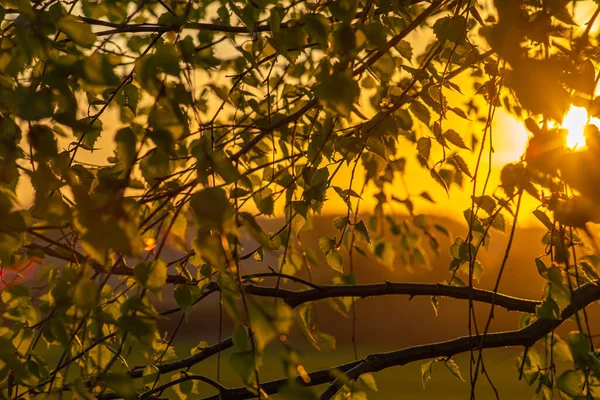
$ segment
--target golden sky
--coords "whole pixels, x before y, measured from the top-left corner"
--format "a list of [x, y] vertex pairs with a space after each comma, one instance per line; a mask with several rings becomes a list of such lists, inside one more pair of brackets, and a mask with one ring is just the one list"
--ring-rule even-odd
[[[453, 185], [448, 196], [442, 187], [435, 182], [427, 169], [422, 168], [414, 158], [415, 151], [414, 145], [400, 137], [400, 149], [408, 147], [407, 156], [407, 171], [406, 180], [408, 189], [415, 200], [415, 212], [444, 216], [463, 221], [463, 211], [470, 207], [473, 182], [467, 177], [462, 191]], [[498, 186], [501, 168], [507, 163], [519, 161], [526, 148], [529, 134], [522, 122], [502, 109], [497, 109], [492, 126], [492, 140], [494, 149], [491, 164], [488, 157], [489, 145], [485, 147], [477, 182], [477, 195], [482, 195], [481, 190], [489, 167], [491, 171], [487, 194], [492, 194], [494, 189]], [[564, 117], [563, 126], [571, 131], [568, 140], [570, 145], [580, 142], [583, 134], [583, 127], [587, 120], [587, 114], [584, 109], [574, 108]], [[448, 122], [444, 122], [445, 129], [450, 127], [461, 134], [467, 144], [472, 133], [481, 138], [484, 124], [465, 121], [453, 115], [448, 115]], [[456, 107], [467, 101], [469, 95], [473, 93], [471, 81], [466, 71], [456, 82], [463, 90], [464, 95], [444, 91], [450, 104]], [[518, 222], [519, 226], [527, 226], [540, 223], [532, 214], [539, 203], [527, 193], [522, 200], [520, 217]], [[593, 1], [585, 1], [577, 4], [574, 21], [581, 27], [588, 21], [596, 6]], [[420, 32], [407, 39], [412, 43], [416, 54], [428, 43], [427, 32]], [[326, 207], [327, 212], [338, 213], [346, 208], [343, 202], [338, 196], [332, 195], [330, 203]], [[478, 147], [473, 153], [462, 149], [459, 154], [468, 162], [470, 172], [474, 172], [478, 151]], [[386, 193], [402, 198], [406, 197], [406, 192], [399, 181], [396, 186], [386, 188]], [[336, 185], [347, 187], [350, 179], [349, 169], [340, 172]], [[367, 211], [373, 208], [375, 201], [372, 197], [374, 190], [369, 190], [364, 197], [364, 204]], [[426, 191], [435, 199], [436, 205], [418, 197], [422, 191]], [[442, 158], [438, 147], [438, 152], [432, 151], [432, 161]], [[353, 188], [361, 188], [362, 179], [356, 179]], [[592, 32], [598, 32], [600, 24], [597, 20], [592, 28]], [[399, 213], [404, 212], [404, 207], [399, 204], [393, 205]], [[593, 119], [590, 121], [600, 126], [600, 120]], [[600, 94], [598, 87], [596, 93]]]
[[[462, 211], [469, 207], [473, 183], [466, 178], [463, 190], [452, 187], [449, 195], [431, 178], [428, 170], [421, 167], [414, 158], [416, 152], [415, 145], [401, 137], [399, 137], [399, 155], [406, 155], [407, 161], [406, 185], [415, 200], [415, 212], [440, 215], [462, 220]], [[500, 170], [506, 163], [518, 161], [525, 150], [528, 134], [522, 123], [501, 109], [497, 109], [492, 128], [492, 137], [494, 150], [491, 165], [488, 160], [488, 147], [484, 151], [478, 181], [478, 187], [482, 185], [489, 167], [491, 171], [487, 194], [491, 194], [498, 185]], [[78, 154], [78, 160], [94, 164], [106, 164], [106, 158], [113, 154], [112, 142], [115, 132], [121, 127], [116, 110], [108, 110], [102, 117], [105, 131], [97, 144], [98, 150], [91, 152], [80, 150]], [[450, 127], [462, 135], [466, 143], [470, 143], [470, 137], [474, 132], [480, 139], [483, 132], [483, 124], [461, 119], [451, 114], [444, 123], [444, 130]], [[467, 71], [456, 80], [463, 90], [463, 95], [445, 90], [444, 94], [452, 106], [461, 107], [473, 92], [472, 82]], [[413, 45], [414, 54], [421, 53], [431, 38], [431, 33], [421, 29], [406, 39]], [[528, 225], [537, 222], [531, 213], [537, 205], [535, 200], [527, 196], [522, 203], [522, 216], [519, 220], [519, 225]], [[578, 3], [575, 20], [581, 27], [588, 20], [595, 6], [592, 0]], [[330, 214], [345, 213], [346, 206], [332, 189], [329, 193], [330, 200], [326, 205], [323, 212]], [[27, 179], [22, 179], [19, 188], [19, 200], [22, 206], [27, 207], [32, 203], [33, 195]], [[334, 180], [334, 184], [346, 189], [349, 184], [351, 167], [343, 167]], [[367, 212], [372, 211], [375, 201], [371, 196], [375, 193], [371, 187], [365, 193], [361, 210]], [[581, 115], [582, 110], [576, 110], [565, 121], [569, 127], [584, 123], [586, 117]], [[406, 197], [407, 193], [398, 178], [396, 187], [386, 187], [386, 193], [402, 198]], [[461, 149], [460, 154], [468, 162], [470, 171], [474, 172], [477, 150], [473, 152]], [[357, 191], [363, 186], [362, 171], [357, 171], [353, 189]], [[417, 195], [426, 190], [435, 200], [437, 204], [431, 204]], [[431, 160], [441, 159], [441, 150], [434, 145]], [[403, 213], [405, 209], [400, 205], [393, 205], [396, 212]], [[424, 128], [417, 132], [418, 136], [428, 133]], [[374, 114], [366, 107], [365, 116]], [[220, 51], [229, 52], [233, 49], [224, 47]], [[598, 29], [598, 23], [591, 29], [595, 33]], [[361, 103], [368, 103], [367, 98], [362, 98]], [[61, 142], [66, 149], [69, 142]], [[486, 104], [480, 103], [482, 108]], [[366, 91], [363, 97], [368, 96]]]

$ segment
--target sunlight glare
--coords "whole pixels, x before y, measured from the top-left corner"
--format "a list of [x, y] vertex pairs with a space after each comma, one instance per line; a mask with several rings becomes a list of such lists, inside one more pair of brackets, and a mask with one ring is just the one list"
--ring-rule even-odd
[[568, 112], [565, 116], [562, 123], [562, 127], [568, 130], [567, 139], [567, 146], [572, 149], [580, 149], [585, 147], [586, 142], [584, 132], [585, 127], [588, 121], [587, 109], [581, 107], [571, 106]]

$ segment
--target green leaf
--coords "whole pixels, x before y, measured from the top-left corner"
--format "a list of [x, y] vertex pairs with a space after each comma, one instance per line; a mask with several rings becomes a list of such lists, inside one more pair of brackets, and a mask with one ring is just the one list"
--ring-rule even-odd
[[73, 298], [73, 303], [78, 307], [85, 310], [90, 310], [97, 306], [96, 305], [98, 291], [98, 287], [94, 281], [88, 278], [84, 278], [79, 281], [75, 287]]
[[[195, 381], [191, 379], [187, 379], [174, 387], [175, 392], [176, 392], [180, 399], [185, 399], [191, 394], [195, 387]], [[172, 380], [183, 378], [188, 374], [182, 373], [178, 376], [173, 374]]]
[[40, 120], [46, 118], [52, 117], [54, 112], [53, 93], [48, 89], [43, 89], [36, 91], [31, 88], [23, 95], [21, 95], [21, 101], [17, 109], [17, 116], [27, 121]]
[[34, 150], [36, 150], [36, 155], [39, 159], [44, 160], [56, 156], [58, 153], [57, 143], [54, 132], [46, 126], [40, 125], [34, 125], [30, 127], [28, 138], [30, 143]]
[[340, 0], [338, 1], [329, 3], [329, 9], [334, 18], [338, 20], [346, 22], [350, 22], [355, 16], [357, 9], [358, 4], [358, 0]]
[[435, 202], [428, 192], [424, 191], [419, 196], [425, 199], [430, 202], [435, 204]]
[[291, 308], [283, 302], [271, 302], [266, 300], [264, 301], [258, 301], [254, 302], [249, 305], [249, 318], [254, 339], [255, 345], [259, 352], [262, 352], [268, 344], [281, 335], [288, 333], [293, 321], [293, 316]]
[[181, 56], [178, 49], [174, 44], [170, 43], [163, 42], [159, 42], [156, 46], [156, 50], [155, 57], [157, 67], [167, 74], [174, 76], [178, 76], [180, 72], [179, 61], [180, 63]]
[[499, 231], [504, 232], [506, 229], [506, 223], [505, 218], [503, 214], [497, 214], [492, 223], [492, 227]]
[[439, 41], [443, 44], [444, 42], [449, 41], [460, 45], [465, 40], [467, 29], [466, 22], [467, 22], [465, 17], [456, 15], [456, 16], [440, 18], [434, 23], [433, 28], [434, 33]]
[[324, 236], [319, 239], [318, 243], [319, 247], [323, 253], [327, 254], [330, 251], [336, 247], [336, 246], [335, 242], [331, 239], [327, 237]]
[[449, 142], [460, 148], [464, 149], [468, 149], [468, 147], [464, 142], [462, 138], [459, 133], [452, 129], [448, 129], [444, 134], [444, 138]]
[[211, 156], [215, 172], [219, 174], [223, 180], [227, 183], [232, 183], [239, 180], [241, 176], [238, 170], [229, 158], [222, 152], [214, 152]]
[[136, 114], [139, 100], [139, 91], [137, 87], [131, 84], [126, 84], [123, 89], [124, 103], [123, 105], [127, 106], [134, 114]]
[[450, 232], [443, 226], [439, 224], [434, 224], [434, 228], [443, 234], [448, 238], [450, 238]]
[[178, 285], [174, 292], [174, 296], [177, 303], [179, 307], [181, 307], [185, 314], [185, 315], [189, 317], [191, 311], [191, 307], [196, 300], [200, 297], [201, 293], [200, 289], [195, 285], [187, 285]]
[[148, 184], [152, 186], [156, 184], [156, 180], [164, 177], [170, 174], [172, 168], [168, 154], [157, 147], [149, 156], [144, 157], [138, 165], [139, 165], [143, 178]]
[[1, 297], [4, 304], [7, 308], [29, 307], [31, 304], [29, 289], [23, 285], [18, 283], [5, 288], [1, 293]]
[[533, 211], [534, 216], [550, 231], [554, 230], [554, 225], [548, 216], [541, 210], [538, 209]]
[[543, 301], [541, 305], [536, 306], [536, 313], [540, 318], [552, 320], [558, 318], [560, 314], [560, 310], [558, 305], [552, 298], [548, 297]]
[[465, 381], [462, 376], [459, 368], [455, 361], [453, 359], [449, 359], [445, 361], [445, 365], [455, 377], [464, 382]]
[[365, 242], [370, 244], [371, 243], [371, 239], [370, 234], [366, 225], [363, 220], [360, 220], [354, 227], [355, 232], [357, 235], [358, 239]]
[[198, 221], [203, 227], [210, 228], [220, 228], [227, 224], [233, 216], [233, 209], [224, 190], [220, 188], [211, 187], [200, 191], [192, 195], [190, 200], [190, 204]]
[[333, 222], [336, 229], [341, 230], [345, 228], [349, 220], [348, 217], [344, 216], [339, 216], [334, 218]]
[[394, 263], [396, 255], [396, 251], [391, 243], [380, 239], [375, 239], [373, 246], [373, 252], [383, 265], [393, 271]]
[[409, 108], [412, 113], [425, 125], [429, 127], [431, 117], [429, 109], [426, 106], [419, 102], [412, 102]]
[[589, 366], [590, 354], [591, 350], [590, 339], [588, 336], [581, 332], [574, 331], [570, 332], [567, 338], [567, 342], [571, 351], [571, 354], [576, 365], [580, 367], [584, 367]]
[[243, 222], [245, 228], [249, 231], [253, 238], [257, 240], [264, 248], [271, 250], [276, 250], [278, 247], [278, 241], [270, 238], [270, 237], [263, 229], [251, 213], [245, 212], [240, 212], [238, 215]]
[[61, 30], [77, 44], [84, 47], [89, 48], [94, 44], [97, 38], [95, 33], [94, 35], [89, 24], [79, 21], [75, 16], [67, 15], [57, 22], [57, 27]]
[[449, 190], [447, 185], [443, 178], [440, 175], [435, 169], [431, 169], [430, 172], [431, 177], [439, 184], [443, 187], [447, 194], [449, 194]]
[[159, 375], [159, 371], [157, 367], [154, 365], [148, 365], [143, 371], [142, 381], [146, 384], [151, 384], [155, 382]]
[[431, 138], [427, 137], [421, 137], [417, 142], [417, 148], [419, 155], [424, 158], [422, 159], [428, 160], [430, 155], [432, 144]]
[[349, 54], [353, 54], [355, 52], [357, 45], [356, 35], [354, 29], [348, 24], [341, 24], [333, 31], [332, 40], [332, 45], [333, 51], [343, 57], [347, 57]]
[[508, 86], [514, 91], [521, 105], [535, 114], [542, 114], [557, 121], [561, 121], [569, 108], [571, 103], [571, 98], [568, 92], [562, 84], [563, 68], [559, 61], [547, 60], [525, 59], [514, 65], [512, 77], [508, 82]]
[[459, 155], [458, 154], [454, 154], [451, 158], [451, 159], [455, 164], [459, 170], [468, 176], [472, 178], [472, 176], [470, 172], [467, 164], [463, 158]]
[[535, 262], [538, 273], [543, 277], [547, 276], [547, 271], [548, 269], [543, 261], [542, 261], [539, 257], [535, 259]]
[[[241, 379], [245, 382], [249, 382], [254, 374], [255, 368], [260, 358], [252, 351], [247, 351], [243, 352], [237, 352], [230, 355], [229, 362], [232, 368]], [[255, 356], [257, 360], [255, 362]]]
[[362, 383], [369, 389], [373, 391], [378, 391], [378, 390], [373, 373], [366, 373], [361, 375], [359, 379], [361, 383]]
[[424, 390], [425, 389], [426, 383], [430, 380], [431, 380], [433, 370], [433, 366], [437, 361], [437, 359], [434, 359], [421, 365], [421, 378], [423, 386]]
[[326, 17], [321, 14], [306, 14], [302, 16], [302, 20], [304, 23], [303, 28], [313, 40], [313, 41], [325, 46], [327, 43], [328, 37], [330, 29], [329, 22]]
[[118, 131], [115, 137], [116, 147], [116, 151], [119, 157], [120, 161], [124, 164], [125, 168], [131, 168], [134, 164], [136, 160], [136, 137], [134, 133], [131, 128], [127, 127], [122, 129]]
[[431, 296], [431, 297], [430, 301], [436, 317], [439, 316], [439, 302], [436, 296]]
[[257, 207], [260, 212], [266, 215], [272, 215], [274, 212], [274, 202], [273, 193], [272, 189], [268, 188], [264, 188], [258, 192], [252, 197]]
[[583, 398], [585, 397], [583, 391], [584, 381], [585, 377], [582, 371], [578, 370], [567, 370], [560, 375], [557, 380], [556, 384], [559, 389], [563, 392], [570, 396], [575, 397], [581, 396]]
[[338, 272], [343, 273], [343, 258], [339, 251], [337, 249], [333, 249], [326, 254], [326, 258], [327, 262], [331, 268]]
[[331, 111], [340, 114], [341, 116], [348, 117], [352, 111], [354, 103], [356, 102], [360, 93], [360, 89], [358, 83], [352, 79], [351, 71], [347, 71], [324, 77], [314, 91], [315, 95], [319, 101], [319, 103]]
[[152, 127], [153, 135], [153, 141], [158, 142], [165, 139], [160, 136], [167, 134], [172, 141], [176, 141], [188, 132], [188, 123], [185, 116], [179, 107], [168, 104], [161, 104], [153, 107], [148, 119], [148, 124]]
[[102, 133], [103, 127], [103, 122], [99, 119], [92, 122], [92, 119], [88, 118], [85, 118], [77, 121], [77, 126], [73, 128], [73, 135], [78, 139], [79, 139], [84, 148], [88, 150], [92, 150], [95, 146], [96, 142]]
[[135, 277], [140, 284], [152, 292], [157, 293], [161, 290], [166, 283], [167, 279], [167, 267], [163, 260], [156, 260], [154, 261], [145, 261], [135, 266], [134, 271]]

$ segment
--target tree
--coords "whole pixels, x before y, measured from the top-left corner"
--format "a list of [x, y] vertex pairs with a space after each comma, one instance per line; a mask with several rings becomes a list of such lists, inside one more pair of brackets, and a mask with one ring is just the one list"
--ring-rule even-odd
[[[587, 224], [599, 221], [598, 128], [586, 126], [588, 146], [580, 152], [566, 147], [561, 120], [572, 104], [586, 108], [590, 116], [600, 116], [600, 98], [595, 96], [600, 58], [593, 26], [600, 11], [597, 5], [586, 26], [578, 27], [573, 19], [578, 0], [495, 0], [494, 5], [462, 0], [216, 1], [51, 1], [3, 0], [0, 54], [0, 261], [4, 280], [0, 356], [0, 389], [4, 399], [67, 394], [80, 398], [159, 398], [167, 388], [176, 387], [181, 396], [193, 395], [199, 384], [212, 386], [220, 399], [264, 398], [277, 392], [288, 398], [366, 397], [361, 386], [374, 387], [374, 371], [421, 360], [424, 382], [430, 378], [432, 365], [439, 361], [461, 376], [451, 356], [470, 351], [472, 394], [481, 374], [483, 349], [510, 346], [524, 347], [519, 372], [543, 399], [558, 391], [563, 398], [597, 397], [600, 369], [586, 308], [600, 298], [597, 245]], [[292, 330], [301, 330], [317, 348], [332, 340], [314, 325], [311, 313], [315, 301], [329, 299], [351, 314], [360, 298], [387, 295], [431, 296], [434, 308], [441, 296], [468, 302], [469, 336], [370, 356], [324, 370], [306, 371], [286, 339]], [[536, 215], [547, 228], [545, 254], [534, 262], [547, 284], [540, 300], [517, 299], [498, 292], [525, 194], [539, 203]], [[414, 158], [449, 195], [462, 186], [473, 193], [471, 206], [464, 213], [470, 229], [449, 248], [441, 248], [437, 236], [448, 232], [417, 212], [413, 197], [399, 197], [393, 187], [411, 174], [406, 162]], [[189, 357], [172, 356], [177, 328], [162, 338], [155, 327], [162, 314], [154, 308], [163, 296], [174, 297], [179, 315], [182, 323], [196, 304], [211, 296], [220, 296], [220, 304], [237, 327], [230, 338], [196, 347]], [[396, 256], [411, 265], [426, 264], [428, 255], [445, 251], [453, 256], [447, 282], [426, 284], [400, 283], [360, 284], [353, 276], [354, 257], [360, 253], [392, 265]], [[500, 187], [492, 191], [479, 164], [488, 150], [492, 156], [491, 121], [500, 107], [522, 120], [532, 135], [522, 161], [503, 166]], [[477, 256], [490, 245], [490, 229], [506, 229], [510, 240], [493, 290], [477, 289], [474, 282], [482, 269]], [[317, 250], [305, 247], [301, 240], [313, 216], [322, 212], [331, 198], [340, 198], [347, 210], [335, 220], [336, 236], [319, 238]], [[231, 362], [245, 385], [234, 389], [188, 369], [232, 347]], [[260, 380], [260, 362], [267, 346], [278, 341], [284, 344], [281, 355], [287, 366], [277, 381]], [[489, 331], [494, 308], [500, 307], [526, 315], [519, 330], [497, 333]], [[484, 131], [467, 139], [450, 125], [458, 119], [482, 121]], [[247, 274], [246, 264], [275, 253], [279, 264], [263, 273]], [[310, 281], [312, 265], [336, 271], [333, 285]], [[573, 357], [573, 368], [557, 374], [551, 355], [560, 351]], [[487, 323], [479, 326], [473, 312], [476, 302], [492, 305]], [[569, 318], [579, 327], [562, 342], [553, 331]], [[31, 207], [19, 207], [19, 200], [30, 186], [36, 193]], [[130, 365], [131, 348], [144, 353], [145, 366]], [[266, 233], [264, 220], [280, 216], [280, 230]], [[391, 202], [406, 207], [402, 222], [389, 212]], [[366, 214], [360, 204], [373, 192], [376, 206]], [[105, 162], [92, 160], [101, 147], [114, 152]], [[348, 171], [349, 184], [341, 188], [334, 179], [340, 171]], [[19, 274], [34, 269], [36, 285], [28, 284]], [[535, 343], [546, 345], [550, 357], [537, 355]], [[179, 250], [177, 258], [166, 258], [166, 245]], [[469, 166], [463, 155], [475, 151], [476, 164]], [[310, 387], [326, 384], [319, 394]]]

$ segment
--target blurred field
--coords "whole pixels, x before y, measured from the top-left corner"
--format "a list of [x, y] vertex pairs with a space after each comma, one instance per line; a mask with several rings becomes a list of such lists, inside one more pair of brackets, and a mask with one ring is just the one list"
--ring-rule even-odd
[[[464, 301], [445, 298], [439, 298], [439, 316], [435, 315], [429, 297], [387, 296], [356, 301], [357, 322], [356, 333], [360, 358], [372, 353], [400, 349], [423, 344], [453, 339], [467, 334], [468, 303]], [[400, 367], [396, 367], [374, 374], [380, 391], [368, 394], [370, 399], [469, 399], [470, 385], [459, 380], [441, 364], [435, 365], [432, 379], [423, 390], [420, 368], [423, 361]], [[355, 271], [359, 283], [376, 283], [385, 281], [430, 283], [441, 282], [450, 276], [448, 268], [450, 260], [447, 250], [455, 237], [465, 233], [467, 229], [463, 223], [431, 217], [432, 222], [444, 224], [452, 233], [452, 238], [439, 237], [443, 251], [439, 259], [429, 253], [431, 269], [416, 268], [400, 265], [388, 270], [370, 257], [356, 256]], [[545, 231], [534, 228], [517, 229], [511, 253], [503, 275], [500, 291], [510, 295], [531, 299], [539, 299], [545, 282], [539, 275], [533, 259], [545, 251], [540, 239]], [[336, 337], [339, 349], [334, 352], [319, 352], [309, 347], [297, 332], [289, 337], [298, 349], [302, 349], [300, 361], [308, 372], [352, 361], [351, 338], [351, 319], [340, 315], [325, 301], [316, 302], [314, 313], [320, 330]], [[219, 324], [218, 296], [212, 295], [195, 307], [187, 321], [180, 327], [174, 344], [178, 358], [189, 356], [189, 348], [203, 341], [212, 344], [216, 343]], [[501, 399], [518, 400], [532, 398], [536, 389], [519, 380], [515, 360], [522, 348], [485, 350], [485, 365]], [[492, 245], [478, 257], [484, 266], [484, 274], [476, 286], [490, 290], [495, 284], [507, 241], [507, 236], [493, 231]], [[283, 377], [278, 348], [270, 348], [263, 360], [260, 376], [262, 382]], [[489, 332], [498, 332], [516, 329], [521, 314], [496, 308]], [[313, 222], [313, 231], [303, 239], [304, 246], [316, 248], [318, 237], [335, 234], [331, 217], [318, 217]], [[221, 355], [221, 383], [227, 387], [243, 386], [229, 364], [230, 350]], [[263, 264], [250, 260], [244, 265], [244, 273], [266, 272], [268, 266], [278, 267], [277, 254], [267, 253]], [[217, 373], [217, 357], [213, 356], [193, 368], [190, 372], [216, 379]], [[311, 270], [315, 282], [329, 283], [334, 273], [322, 259], [322, 265]], [[477, 387], [477, 399], [485, 400], [497, 398], [484, 376], [480, 376]], [[171, 337], [180, 315], [175, 314], [159, 321], [159, 330]], [[155, 299], [159, 312], [176, 306], [171, 292], [165, 289], [162, 299]], [[477, 320], [483, 326], [489, 314], [489, 304], [475, 304]], [[468, 353], [455, 358], [465, 380], [469, 380]], [[600, 307], [595, 306], [588, 309], [593, 330], [600, 329]], [[564, 338], [567, 332], [577, 328], [574, 322], [568, 320], [556, 332]], [[191, 400], [214, 394], [206, 384], [198, 384], [202, 394], [187, 396]], [[234, 325], [226, 316], [223, 325], [223, 338], [230, 336]], [[277, 231], [280, 227], [280, 220], [265, 222], [269, 231]], [[141, 358], [132, 357], [129, 361], [131, 366], [146, 364]], [[167, 390], [162, 397], [170, 399], [180, 398], [171, 390]], [[177, 259], [180, 255], [167, 249], [165, 259]], [[298, 290], [304, 287], [283, 282], [284, 287]], [[161, 376], [161, 384], [170, 381], [174, 375]], [[254, 248], [256, 243], [250, 243], [247, 248]], [[315, 388], [317, 394], [325, 388]], [[274, 282], [265, 281], [266, 287]]]
[[[443, 298], [439, 299], [439, 317], [434, 313], [428, 297], [387, 296], [360, 300], [356, 305], [358, 322], [356, 330], [360, 358], [376, 352], [389, 351], [427, 343], [453, 339], [467, 334], [467, 302]], [[470, 383], [460, 381], [441, 363], [435, 365], [432, 379], [424, 390], [421, 380], [421, 362], [396, 367], [374, 374], [379, 390], [369, 394], [369, 399], [469, 399]], [[515, 296], [533, 299], [539, 299], [544, 284], [535, 267], [534, 258], [544, 252], [541, 242], [542, 229], [518, 229], [499, 291]], [[316, 305], [319, 329], [336, 337], [338, 344], [338, 351], [321, 353], [307, 346], [305, 341], [299, 340], [296, 345], [305, 350], [300, 360], [308, 372], [345, 363], [353, 360], [351, 347], [351, 320], [338, 314], [323, 300]], [[430, 270], [409, 268], [399, 265], [392, 271], [376, 263], [372, 258], [358, 256], [355, 272], [360, 283], [381, 282], [385, 280], [411, 282], [439, 282], [448, 278], [449, 257], [447, 250], [453, 239], [439, 238], [444, 251], [439, 259], [431, 254], [432, 266]], [[515, 360], [522, 348], [485, 350], [485, 365], [501, 399], [519, 400], [532, 398], [536, 389], [519, 380]], [[216, 342], [215, 329], [218, 325], [218, 309], [216, 296], [195, 307], [189, 322], [182, 326], [178, 338], [181, 342], [205, 340], [211, 344]], [[508, 237], [494, 231], [491, 247], [479, 257], [486, 269], [477, 287], [490, 289], [494, 286]], [[496, 308], [490, 329], [491, 333], [516, 329], [521, 314]], [[316, 242], [321, 235], [334, 235], [331, 218], [321, 217], [313, 220], [313, 232], [303, 240], [304, 246], [316, 248]], [[264, 357], [260, 378], [264, 381], [283, 377], [282, 367], [275, 349]], [[229, 365], [229, 352], [224, 352], [221, 361], [221, 382], [229, 388], [243, 385]], [[191, 370], [195, 373], [216, 378], [217, 360], [214, 356]], [[496, 399], [495, 395], [485, 377], [480, 375], [477, 387], [477, 399]], [[277, 266], [275, 255], [267, 255], [264, 265], [248, 263], [245, 272], [263, 272], [266, 265]], [[332, 273], [323, 260], [323, 268], [314, 268], [313, 277], [318, 282], [330, 282]], [[453, 221], [433, 219], [449, 228], [454, 238], [467, 230], [464, 225]], [[469, 380], [468, 353], [454, 357], [465, 380]], [[477, 320], [483, 325], [489, 313], [489, 305], [476, 304]], [[557, 332], [562, 336], [577, 327], [568, 321]], [[176, 320], [172, 319], [161, 323], [165, 330], [170, 330]], [[229, 336], [232, 327], [226, 319], [224, 326], [224, 337]], [[214, 394], [205, 384], [201, 384], [202, 395]], [[188, 356], [184, 346], [176, 348], [178, 356]], [[268, 230], [276, 231], [279, 226], [275, 220]], [[594, 308], [589, 311], [596, 316], [600, 310]], [[166, 393], [168, 398], [176, 398], [174, 393]], [[325, 387], [319, 387], [314, 390], [318, 393]], [[593, 325], [599, 320], [592, 316]], [[173, 305], [162, 303], [167, 308]]]
[[[468, 354], [463, 354], [455, 358], [463, 376], [467, 382], [460, 381], [441, 363], [435, 364], [432, 377], [424, 389], [421, 380], [420, 363], [413, 363], [405, 366], [391, 368], [374, 374], [379, 391], [368, 393], [369, 399], [416, 399], [420, 400], [439, 399], [468, 399], [470, 391], [469, 381]], [[535, 389], [518, 380], [518, 373], [515, 360], [518, 355], [519, 349], [497, 349], [484, 352], [485, 365], [501, 399], [519, 400], [532, 398]], [[319, 352], [307, 349], [300, 357], [307, 371], [319, 369], [352, 361], [352, 350], [346, 347], [333, 352]], [[263, 366], [260, 371], [260, 380], [265, 381], [282, 377], [280, 360], [273, 352], [265, 357]], [[229, 365], [229, 355], [227, 351], [222, 355], [221, 366], [221, 383], [228, 387], [234, 387], [242, 385]], [[216, 379], [217, 357], [213, 358], [194, 368], [192, 372]], [[494, 399], [495, 395], [485, 377], [481, 375], [478, 382], [477, 399]], [[203, 384], [199, 387], [202, 396], [216, 394]], [[174, 392], [165, 392], [168, 398], [176, 398]], [[317, 394], [326, 387], [325, 386], [315, 388]], [[362, 349], [359, 356], [366, 356], [368, 352]], [[369, 353], [376, 352], [372, 349]]]

